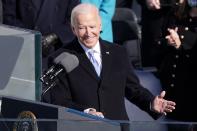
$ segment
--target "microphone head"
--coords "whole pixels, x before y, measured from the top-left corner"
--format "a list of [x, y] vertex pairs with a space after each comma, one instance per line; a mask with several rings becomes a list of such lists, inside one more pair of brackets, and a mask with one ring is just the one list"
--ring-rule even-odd
[[76, 56], [72, 54], [67, 52], [64, 52], [62, 53], [54, 59], [54, 63], [57, 64], [59, 64], [63, 66], [67, 73], [69, 73], [79, 65], [79, 61], [77, 57]]

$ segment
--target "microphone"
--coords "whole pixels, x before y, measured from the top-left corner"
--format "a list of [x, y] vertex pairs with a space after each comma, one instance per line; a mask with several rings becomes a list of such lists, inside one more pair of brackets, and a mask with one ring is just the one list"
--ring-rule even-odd
[[45, 36], [42, 37], [42, 53], [44, 57], [48, 56], [50, 52], [50, 51], [53, 47], [54, 46], [59, 43], [59, 39], [57, 35], [54, 33], [50, 33], [52, 34], [49, 34]]
[[57, 64], [58, 64], [62, 65], [64, 69], [65, 69], [67, 73], [69, 73], [79, 65], [79, 61], [77, 57], [76, 56], [72, 54], [67, 52], [64, 52], [62, 53], [57, 57], [54, 59], [54, 63]]
[[77, 57], [74, 55], [67, 52], [64, 52], [62, 53], [53, 60], [53, 61], [55, 64], [48, 69], [40, 78], [40, 80], [44, 85], [45, 87], [46, 85], [46, 89], [43, 91], [42, 95], [43, 95], [50, 89], [55, 86], [58, 80], [57, 77], [60, 73], [66, 71], [64, 72], [69, 73], [73, 70], [79, 65], [79, 61]]

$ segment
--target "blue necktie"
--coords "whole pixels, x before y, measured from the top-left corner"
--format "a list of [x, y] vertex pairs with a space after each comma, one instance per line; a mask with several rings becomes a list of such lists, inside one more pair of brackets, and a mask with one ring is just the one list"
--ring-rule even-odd
[[89, 58], [94, 67], [96, 72], [98, 76], [100, 76], [101, 68], [101, 63], [100, 65], [97, 59], [96, 60], [95, 53], [97, 53], [93, 50], [90, 50], [88, 53]]

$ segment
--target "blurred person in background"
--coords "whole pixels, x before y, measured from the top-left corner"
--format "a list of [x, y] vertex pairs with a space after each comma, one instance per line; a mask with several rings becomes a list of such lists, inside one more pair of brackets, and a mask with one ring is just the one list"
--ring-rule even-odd
[[[165, 56], [159, 69], [159, 75], [163, 89], [167, 91], [168, 93], [166, 96], [167, 99], [171, 99], [177, 103], [176, 110], [172, 113], [167, 115], [168, 120], [180, 121], [189, 122], [197, 122], [197, 108], [196, 104], [197, 96], [196, 94], [197, 90], [196, 73], [197, 75], [197, 0], [180, 0], [180, 2], [168, 16], [164, 24], [163, 29], [164, 35], [163, 37], [167, 40], [162, 42], [162, 47], [165, 51]], [[177, 125], [179, 126], [170, 125], [169, 128], [170, 131], [193, 131], [197, 130], [197, 128], [192, 126], [184, 125]]]
[[142, 66], [145, 67], [153, 66], [154, 67], [159, 67], [164, 54], [162, 47], [161, 49], [162, 37], [162, 29], [163, 21], [164, 21], [166, 17], [172, 9], [176, 3], [176, 0], [137, 0], [137, 1], [141, 6], [142, 11], [141, 12], [141, 22], [140, 22], [142, 26]]
[[[71, 10], [80, 2], [77, 0], [2, 0], [3, 8], [3, 23], [5, 24], [23, 28], [40, 31], [43, 37], [42, 38], [42, 51], [43, 57], [47, 57], [48, 55], [64, 45], [65, 45], [73, 40], [74, 38], [70, 25], [70, 20]], [[43, 59], [43, 63], [42, 68], [47, 68], [46, 59]]]
[[113, 42], [113, 35], [112, 24], [112, 20], [115, 10], [115, 8], [116, 0], [81, 0], [81, 3], [90, 3], [94, 5], [98, 8], [101, 18], [102, 23], [101, 38], [104, 40], [111, 42]]

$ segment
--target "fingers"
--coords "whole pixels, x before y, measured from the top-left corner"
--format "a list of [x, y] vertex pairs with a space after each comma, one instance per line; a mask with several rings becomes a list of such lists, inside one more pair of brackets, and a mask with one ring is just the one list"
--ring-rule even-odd
[[165, 116], [168, 112], [172, 112], [175, 108], [176, 103], [171, 101], [167, 101], [165, 100], [162, 105], [163, 109], [162, 107], [161, 114], [162, 112]]
[[165, 37], [167, 40], [169, 45], [173, 46], [177, 49], [180, 47], [181, 43], [179, 36], [177, 32], [178, 32], [178, 27], [174, 28], [176, 29], [171, 29], [169, 28], [167, 29], [169, 33], [169, 35]]
[[173, 111], [175, 109], [173, 107], [167, 108], [167, 105], [166, 107], [163, 111], [163, 114], [166, 115], [168, 114], [166, 113], [169, 113]]
[[97, 112], [93, 115], [103, 118], [104, 118], [104, 117], [103, 113], [99, 112]]
[[155, 8], [156, 9], [160, 9], [161, 8], [160, 5], [160, 0], [155, 0], [154, 4]]
[[103, 118], [104, 118], [104, 117], [103, 113], [99, 112], [98, 113], [97, 111], [96, 116]]
[[102, 112], [92, 111], [90, 111], [89, 114], [103, 118], [104, 118], [104, 116]]
[[175, 40], [169, 35], [165, 37], [167, 40], [169, 45], [170, 45], [174, 46], [175, 44]]
[[177, 104], [175, 102], [171, 101], [167, 101], [167, 105], [175, 106]]
[[[170, 36], [173, 36], [171, 37], [176, 36], [178, 29], [179, 28], [175, 29], [177, 28], [173, 29], [167, 28], [169, 29], [167, 29], [170, 34]], [[177, 31], [176, 32], [176, 30], [177, 30]]]
[[165, 110], [167, 110], [167, 112], [173, 112], [171, 111], [175, 109], [175, 104], [170, 104], [172, 103], [168, 104], [165, 106]]
[[176, 37], [178, 36], [177, 31], [178, 33], [178, 27], [174, 27], [176, 28], [174, 29], [169, 28], [167, 29], [170, 34], [171, 35], [169, 36]]
[[168, 112], [172, 112], [175, 108], [176, 103], [172, 101], [169, 101], [164, 99], [166, 93], [167, 92], [163, 91], [159, 94], [161, 95], [156, 96], [153, 106], [153, 110], [154, 110], [159, 113], [166, 115], [167, 115]]

